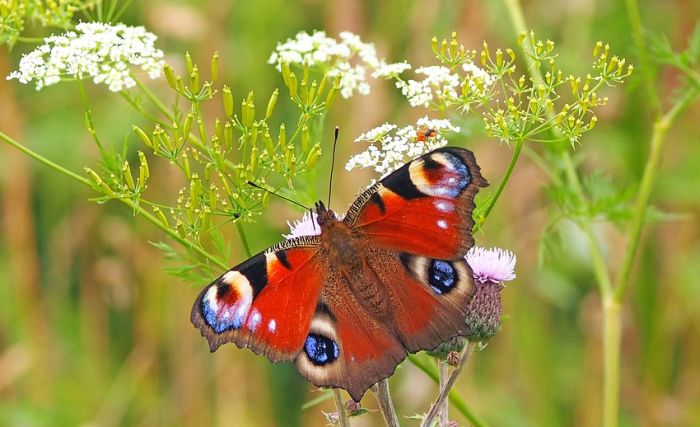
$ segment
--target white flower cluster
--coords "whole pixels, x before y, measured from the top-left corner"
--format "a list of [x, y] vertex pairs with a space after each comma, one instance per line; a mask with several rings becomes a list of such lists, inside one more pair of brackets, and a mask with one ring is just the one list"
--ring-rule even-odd
[[404, 61], [399, 63], [388, 64], [381, 60], [379, 65], [372, 74], [372, 77], [377, 78], [390, 78], [395, 77], [407, 70], [412, 68], [411, 65]]
[[467, 74], [462, 83], [462, 77], [455, 73], [452, 73], [449, 68], [442, 66], [435, 66], [421, 67], [416, 69], [416, 74], [421, 74], [425, 76], [422, 80], [417, 80], [397, 81], [396, 85], [407, 99], [411, 106], [418, 107], [418, 106], [429, 107], [431, 100], [443, 98], [452, 99], [458, 97], [458, 90], [462, 84], [467, 84], [472, 91], [482, 90], [481, 94], [492, 85], [495, 79], [485, 71], [472, 63], [463, 64], [463, 69]]
[[449, 68], [442, 66], [429, 66], [427, 67], [421, 67], [416, 69], [416, 74], [421, 74], [425, 76], [422, 80], [418, 81], [414, 80], [402, 81], [397, 81], [396, 85], [412, 106], [421, 106], [428, 107], [430, 102], [436, 97], [440, 97], [446, 95], [453, 98], [457, 97], [456, 89], [459, 87], [459, 76], [450, 72]]
[[369, 93], [370, 89], [366, 79], [367, 69], [372, 70], [380, 76], [396, 75], [411, 65], [403, 63], [399, 64], [388, 64], [382, 59], [378, 59], [375, 47], [370, 43], [364, 43], [357, 35], [350, 32], [341, 32], [338, 40], [328, 36], [322, 31], [316, 31], [311, 34], [304, 32], [297, 33], [296, 37], [278, 45], [269, 58], [268, 63], [273, 64], [281, 72], [281, 63], [303, 65], [320, 68], [330, 77], [340, 76], [340, 93], [345, 99], [350, 97], [356, 92], [365, 95]]
[[[423, 117], [417, 121], [415, 126], [407, 126], [400, 128], [393, 124], [385, 123], [359, 136], [355, 141], [366, 141], [372, 143], [378, 143], [379, 147], [373, 144], [368, 146], [367, 150], [350, 158], [345, 167], [347, 171], [357, 168], [364, 168], [371, 167], [383, 177], [412, 159], [440, 147], [447, 145], [448, 142], [442, 132], [459, 132], [459, 128], [454, 126], [447, 120], [430, 119]], [[426, 130], [435, 131], [435, 136], [424, 136]]]
[[472, 63], [465, 63], [462, 67], [467, 74], [466, 83], [472, 91], [479, 92], [479, 95], [483, 95], [495, 82], [496, 78], [481, 68]]
[[138, 67], [149, 74], [149, 78], [157, 78], [161, 75], [163, 66], [163, 52], [153, 46], [157, 37], [142, 27], [133, 27], [122, 24], [111, 24], [96, 22], [84, 22], [78, 24], [75, 30], [46, 38], [44, 44], [22, 57], [18, 70], [11, 73], [6, 79], [18, 79], [23, 85], [35, 80], [37, 90], [59, 82], [63, 78], [83, 78], [90, 77], [95, 84], [105, 83], [111, 91], [117, 92], [135, 85], [135, 81], [131, 74], [130, 67]]

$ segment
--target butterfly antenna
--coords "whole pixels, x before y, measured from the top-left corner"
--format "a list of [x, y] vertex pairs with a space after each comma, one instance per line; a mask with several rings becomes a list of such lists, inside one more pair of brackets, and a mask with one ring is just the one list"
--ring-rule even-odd
[[254, 187], [269, 193], [272, 195], [287, 201], [304, 209], [305, 210], [310, 210], [312, 209], [298, 202], [269, 189], [263, 187], [249, 180], [248, 179], [247, 184]]
[[339, 127], [336, 125], [334, 133], [334, 140], [332, 154], [332, 162], [331, 164], [330, 175], [328, 193], [328, 202], [327, 204], [330, 209], [330, 202], [332, 186], [334, 168], [336, 149], [339, 133]]

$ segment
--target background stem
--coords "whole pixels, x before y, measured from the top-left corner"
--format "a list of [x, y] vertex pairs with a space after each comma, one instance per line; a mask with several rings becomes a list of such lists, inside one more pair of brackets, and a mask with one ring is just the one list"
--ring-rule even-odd
[[339, 423], [341, 427], [350, 427], [349, 419], [345, 410], [344, 402], [340, 390], [333, 388], [332, 391], [336, 408], [337, 410]]
[[380, 409], [386, 424], [389, 427], [399, 427], [400, 425], [398, 419], [390, 394], [387, 379], [383, 379], [374, 386], [375, 395], [380, 405]]

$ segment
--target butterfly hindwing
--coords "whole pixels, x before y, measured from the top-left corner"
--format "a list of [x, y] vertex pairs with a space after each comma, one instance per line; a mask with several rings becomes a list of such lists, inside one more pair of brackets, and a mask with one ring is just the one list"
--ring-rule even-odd
[[373, 244], [396, 251], [422, 255], [437, 259], [454, 259], [464, 256], [473, 243], [471, 232], [473, 221], [471, 215], [474, 205], [474, 197], [479, 188], [487, 185], [471, 152], [461, 148], [442, 148], [421, 156], [398, 169], [368, 189], [354, 202], [343, 221], [370, 238]]
[[225, 273], [201, 291], [192, 309], [191, 319], [208, 341], [212, 351], [228, 341], [242, 348], [248, 347], [258, 354], [263, 354], [273, 361], [291, 360], [296, 356], [304, 341], [321, 291], [324, 275], [318, 268], [319, 264], [314, 259], [318, 254], [318, 248], [312, 245], [314, 238], [301, 238], [289, 240], [256, 255]]
[[383, 276], [384, 285], [394, 291], [393, 325], [395, 332], [407, 350], [412, 353], [421, 350], [430, 350], [458, 335], [465, 335], [470, 331], [465, 323], [466, 309], [476, 290], [471, 270], [465, 259], [443, 260], [403, 253], [386, 255], [371, 261], [393, 270], [393, 274]]

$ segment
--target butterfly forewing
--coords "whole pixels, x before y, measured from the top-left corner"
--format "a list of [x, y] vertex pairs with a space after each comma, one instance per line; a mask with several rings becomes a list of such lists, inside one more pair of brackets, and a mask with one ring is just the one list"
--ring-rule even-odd
[[398, 169], [367, 190], [353, 203], [344, 221], [363, 234], [370, 237], [374, 245], [439, 259], [454, 259], [464, 256], [473, 243], [471, 232], [473, 224], [471, 213], [474, 207], [474, 197], [479, 188], [487, 185], [471, 151], [457, 148], [442, 148], [422, 156]]
[[263, 354], [273, 361], [293, 360], [304, 342], [320, 293], [325, 274], [314, 259], [319, 254], [312, 238], [286, 241], [255, 256], [225, 273], [201, 292], [192, 309], [191, 319], [208, 341], [212, 351], [227, 342], [232, 342], [241, 348], [248, 347], [258, 354]]

